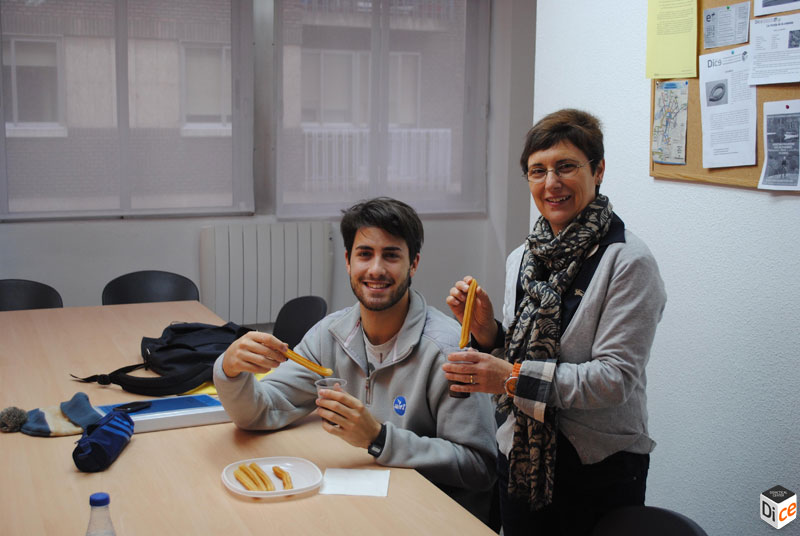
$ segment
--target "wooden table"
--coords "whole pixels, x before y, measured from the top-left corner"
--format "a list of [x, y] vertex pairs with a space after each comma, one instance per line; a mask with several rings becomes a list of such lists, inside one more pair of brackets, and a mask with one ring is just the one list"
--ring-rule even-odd
[[[58, 534], [84, 534], [89, 519], [88, 495], [101, 490], [110, 493], [112, 518], [118, 535], [173, 534], [177, 535], [224, 534], [328, 535], [437, 534], [490, 534], [494, 533], [414, 470], [392, 468], [387, 498], [308, 494], [260, 501], [235, 495], [223, 486], [220, 475], [225, 465], [242, 459], [270, 456], [295, 456], [309, 459], [324, 472], [326, 468], [380, 468], [363, 449], [356, 448], [324, 432], [313, 414], [296, 426], [275, 432], [246, 432], [229, 423], [137, 434], [112, 466], [101, 473], [80, 473], [70, 457], [78, 436], [42, 438], [16, 433], [0, 434], [0, 450], [4, 462], [0, 482], [0, 516], [3, 535]], [[197, 302], [165, 303], [0, 312], [0, 408], [14, 405], [28, 410], [60, 403], [80, 391], [86, 392], [94, 406], [145, 398], [122, 391], [119, 387], [72, 382], [69, 373], [85, 376], [139, 362], [141, 336], [157, 337], [171, 321], [191, 321], [223, 324], [221, 319]]]

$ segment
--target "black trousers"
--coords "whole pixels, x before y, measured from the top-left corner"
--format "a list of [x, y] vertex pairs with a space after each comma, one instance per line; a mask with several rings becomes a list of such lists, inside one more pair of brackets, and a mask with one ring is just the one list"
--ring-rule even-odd
[[624, 452], [618, 452], [595, 464], [582, 464], [575, 449], [565, 436], [559, 432], [557, 448], [553, 502], [541, 510], [531, 513], [528, 501], [508, 496], [508, 461], [502, 453], [498, 457], [498, 480], [501, 517], [505, 536], [531, 535], [542, 536], [571, 536], [588, 535], [598, 520], [609, 511], [623, 506], [644, 505], [647, 473], [649, 468], [649, 455]]

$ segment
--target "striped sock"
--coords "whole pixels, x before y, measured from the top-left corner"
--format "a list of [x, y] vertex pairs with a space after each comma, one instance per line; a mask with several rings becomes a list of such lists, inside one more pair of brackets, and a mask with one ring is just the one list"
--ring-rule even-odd
[[129, 442], [134, 429], [134, 422], [126, 412], [112, 411], [95, 424], [88, 427], [73, 452], [73, 459], [79, 470], [86, 472], [95, 472], [104, 470], [110, 466]]

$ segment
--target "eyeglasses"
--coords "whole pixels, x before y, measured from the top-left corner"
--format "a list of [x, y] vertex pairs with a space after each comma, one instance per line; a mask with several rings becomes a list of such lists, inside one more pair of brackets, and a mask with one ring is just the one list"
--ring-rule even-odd
[[554, 169], [550, 169], [542, 167], [533, 167], [529, 168], [527, 174], [524, 176], [529, 183], [538, 184], [544, 182], [551, 171], [559, 178], [569, 178], [575, 175], [579, 169], [591, 163], [594, 160], [590, 160], [582, 164], [578, 164], [571, 162], [563, 162], [557, 165]]

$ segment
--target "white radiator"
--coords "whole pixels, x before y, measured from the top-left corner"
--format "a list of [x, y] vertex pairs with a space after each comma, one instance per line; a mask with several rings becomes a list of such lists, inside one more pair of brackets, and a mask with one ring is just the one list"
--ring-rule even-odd
[[200, 267], [201, 301], [223, 319], [240, 324], [261, 324], [274, 322], [282, 305], [292, 298], [307, 295], [321, 296], [330, 304], [333, 247], [331, 225], [327, 222], [289, 222], [281, 223], [219, 225], [201, 229], [201, 262]]

